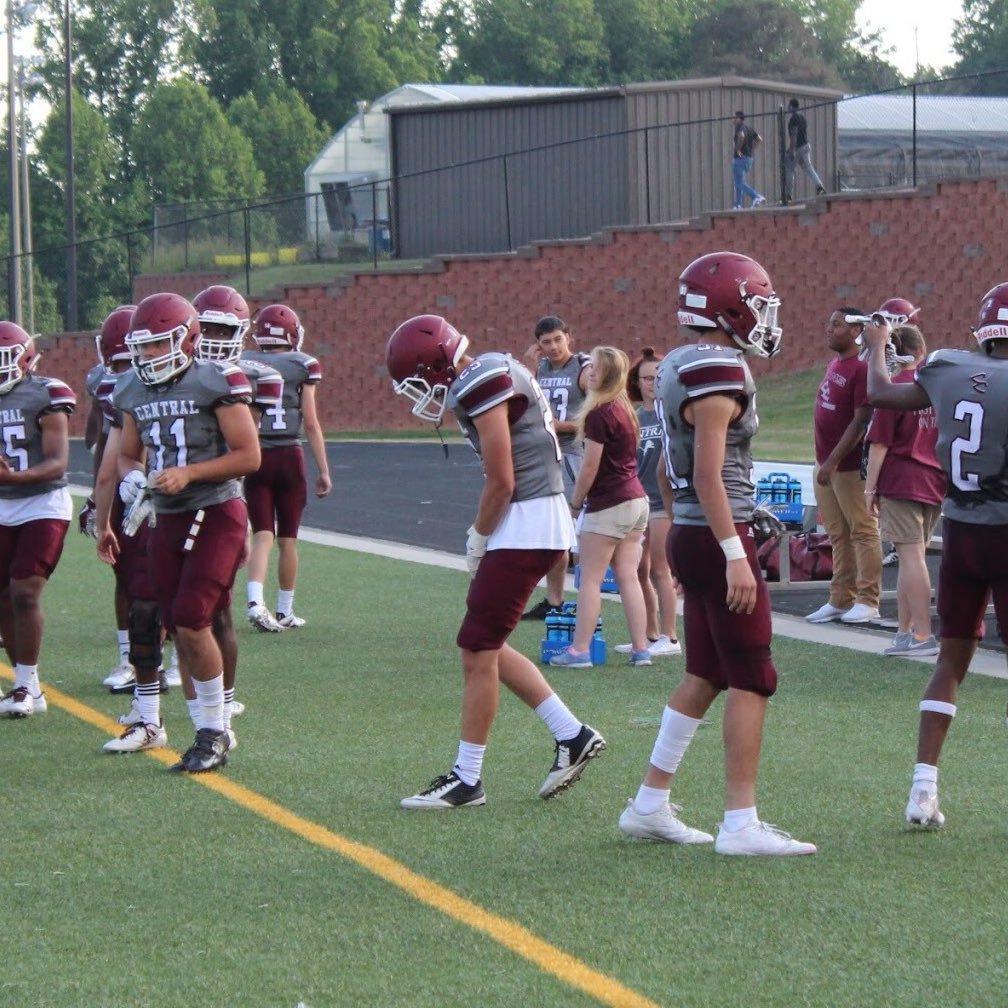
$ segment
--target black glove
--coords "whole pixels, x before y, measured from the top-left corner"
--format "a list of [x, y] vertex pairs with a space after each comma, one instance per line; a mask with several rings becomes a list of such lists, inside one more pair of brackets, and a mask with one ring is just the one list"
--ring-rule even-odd
[[96, 512], [96, 505], [93, 498], [89, 497], [78, 516], [79, 533], [96, 538], [96, 530], [95, 526]]

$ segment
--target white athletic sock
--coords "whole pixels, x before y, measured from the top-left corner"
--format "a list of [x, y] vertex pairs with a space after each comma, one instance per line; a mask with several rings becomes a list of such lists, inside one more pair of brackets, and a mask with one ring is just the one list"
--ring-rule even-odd
[[121, 660], [128, 660], [129, 650], [129, 630], [117, 630], [117, 642]]
[[187, 710], [194, 727], [198, 726], [200, 710], [200, 701], [196, 698], [192, 699], [187, 699], [186, 702]]
[[675, 773], [700, 723], [699, 719], [691, 718], [667, 706], [663, 710], [661, 725], [655, 741], [650, 763], [661, 771], [668, 773]]
[[249, 605], [264, 605], [263, 583], [250, 581], [247, 584], [247, 597]]
[[41, 690], [38, 678], [38, 666], [16, 663], [14, 667], [15, 675], [14, 688], [27, 687], [29, 692], [33, 696], [38, 696]]
[[226, 730], [231, 728], [231, 712], [235, 691], [234, 687], [224, 690], [223, 726]]
[[223, 680], [223, 672], [212, 679], [205, 681], [194, 679], [193, 684], [199, 706], [196, 724], [197, 729], [208, 728], [222, 731], [224, 727], [223, 720], [224, 695]]
[[159, 725], [161, 721], [160, 714], [160, 687], [157, 681], [151, 684], [143, 684], [137, 683], [134, 689], [134, 696], [137, 702], [138, 711], [145, 724]]
[[926, 789], [932, 791], [936, 791], [937, 787], [938, 773], [938, 766], [921, 763], [917, 763], [914, 767], [912, 781], [914, 785], [923, 784], [931, 786]]
[[576, 737], [581, 730], [582, 722], [576, 718], [557, 694], [553, 693], [534, 710], [535, 714], [542, 719], [554, 737], [558, 741], [565, 741]]
[[453, 768], [457, 776], [466, 784], [471, 786], [477, 784], [481, 778], [482, 766], [486, 746], [469, 743], [460, 740], [457, 759]]
[[750, 808], [734, 809], [725, 811], [724, 818], [722, 825], [725, 830], [729, 832], [734, 832], [742, 829], [758, 821], [757, 810], [755, 806]]
[[289, 615], [293, 613], [293, 607], [294, 589], [288, 591], [280, 590], [278, 592], [277, 612], [283, 615]]
[[635, 810], [642, 815], [652, 814], [669, 802], [670, 789], [664, 789], [649, 787], [642, 784], [633, 802]]

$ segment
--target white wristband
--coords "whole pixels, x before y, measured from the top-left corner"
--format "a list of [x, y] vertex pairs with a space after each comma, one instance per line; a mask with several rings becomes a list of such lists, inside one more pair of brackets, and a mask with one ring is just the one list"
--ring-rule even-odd
[[727, 561], [742, 559], [746, 558], [746, 553], [740, 537], [737, 535], [718, 542], [724, 554]]

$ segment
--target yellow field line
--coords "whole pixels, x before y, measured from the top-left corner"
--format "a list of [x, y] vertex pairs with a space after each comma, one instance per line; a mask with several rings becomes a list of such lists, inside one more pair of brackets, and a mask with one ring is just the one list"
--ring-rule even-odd
[[[519, 924], [491, 912], [410, 869], [401, 863], [371, 847], [351, 840], [292, 812], [268, 798], [218, 774], [186, 775], [195, 783], [200, 784], [313, 844], [334, 851], [395, 886], [422, 903], [489, 937], [568, 985], [584, 992], [602, 1004], [616, 1008], [661, 1008], [656, 1003], [545, 941]], [[58, 708], [110, 735], [117, 735], [123, 728], [110, 718], [46, 683], [45, 693], [48, 704]], [[147, 756], [169, 766], [177, 762], [180, 755], [168, 748], [145, 751]], [[10, 678], [10, 670], [0, 664], [0, 676]]]

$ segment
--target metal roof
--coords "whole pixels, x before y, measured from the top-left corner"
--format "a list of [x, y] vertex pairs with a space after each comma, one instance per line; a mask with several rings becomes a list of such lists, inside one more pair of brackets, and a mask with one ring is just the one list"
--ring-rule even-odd
[[[918, 95], [916, 99], [916, 125], [918, 130], [941, 132], [1008, 132], [1008, 97], [960, 96], [928, 96]], [[911, 128], [914, 113], [912, 95], [869, 95], [842, 99], [837, 103], [839, 131], [880, 131]]]

